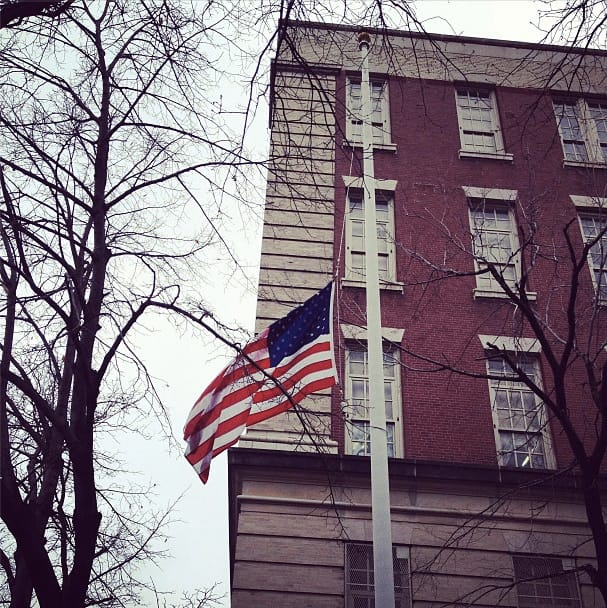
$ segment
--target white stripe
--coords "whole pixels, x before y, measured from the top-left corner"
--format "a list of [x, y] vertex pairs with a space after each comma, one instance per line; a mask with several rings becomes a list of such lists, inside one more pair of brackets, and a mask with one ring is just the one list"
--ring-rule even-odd
[[[314, 340], [301, 347], [298, 351], [288, 357], [284, 357], [276, 367], [282, 367], [288, 364], [310, 348], [317, 344], [326, 343], [331, 344], [331, 340], [329, 334], [322, 334]], [[323, 351], [320, 355], [321, 355], [320, 359], [331, 359], [330, 351]], [[273, 373], [274, 368], [269, 368], [266, 372]], [[318, 357], [319, 355], [314, 355], [314, 357]]]
[[[195, 403], [188, 416], [185, 426], [187, 428], [188, 424], [201, 413], [208, 413], [218, 406], [224, 398], [232, 393], [245, 387], [257, 381], [263, 377], [263, 372], [257, 371], [251, 374], [248, 374], [229, 384], [217, 391], [212, 391]], [[248, 363], [242, 359], [238, 359], [222, 375], [226, 375], [233, 370], [241, 368]], [[265, 357], [259, 357], [259, 359], [267, 358], [267, 354]], [[264, 348], [266, 354], [267, 352]]]
[[[194, 433], [188, 438], [188, 447], [186, 455], [194, 451], [216, 433], [220, 424], [240, 414], [250, 407], [252, 413], [264, 411], [284, 402], [287, 398], [285, 394], [281, 393], [258, 404], [253, 403], [253, 395], [222, 409], [218, 419]], [[283, 383], [311, 364], [327, 361], [327, 351], [322, 351], [305, 357], [280, 377], [276, 379], [279, 383]], [[215, 396], [215, 402], [209, 411], [221, 405], [221, 400], [236, 390], [246, 386], [257, 377], [262, 376], [260, 372], [254, 376], [248, 376], [241, 379], [236, 383], [228, 386]], [[288, 394], [297, 394], [305, 385], [318, 380], [333, 376], [333, 371], [329, 369], [309, 373], [299, 380], [295, 387], [288, 390]], [[298, 352], [284, 360], [288, 363], [313, 346], [328, 341], [325, 333], [324, 339], [318, 338]], [[273, 389], [278, 387], [271, 379], [266, 377], [262, 389]], [[212, 450], [225, 445], [225, 440], [219, 438], [223, 436], [217, 436], [214, 440]], [[238, 432], [237, 437], [244, 431], [244, 423]], [[236, 435], [236, 430], [228, 433], [230, 438]], [[274, 370], [266, 370], [271, 374]], [[283, 361], [279, 366], [283, 367]]]
[[245, 429], [245, 424], [242, 425], [227, 433], [217, 436], [215, 439], [213, 447], [213, 452], [217, 451], [221, 448], [229, 444], [233, 441], [238, 439], [243, 433]]
[[[287, 394], [294, 395], [307, 385], [317, 381], [329, 378], [334, 378], [334, 370], [330, 369], [318, 369], [320, 370], [310, 371], [298, 380], [294, 387], [286, 389]], [[256, 403], [251, 406], [251, 415], [264, 411], [281, 403], [287, 399], [286, 395], [281, 392], [280, 394]], [[326, 357], [311, 357], [302, 362], [302, 365], [295, 366], [289, 373], [283, 374], [280, 378], [276, 378], [276, 381], [283, 384], [295, 374], [298, 370], [306, 367], [312, 363], [320, 361], [324, 362], [328, 361]], [[264, 388], [270, 390], [278, 387], [272, 382], [269, 379]]]
[[[213, 396], [217, 394], [217, 391], [213, 391], [196, 401], [188, 415], [185, 426], [186, 428], [190, 421], [203, 411], [210, 411], [215, 407], [217, 402], [213, 403]], [[268, 358], [268, 352], [266, 347], [265, 336], [268, 332], [267, 328], [244, 347], [245, 349], [252, 344], [259, 342], [257, 348], [247, 355], [251, 361], [257, 362], [264, 359]], [[224, 376], [247, 365], [251, 365], [245, 357], [239, 354], [221, 373], [216, 376], [210, 384], [219, 378]], [[220, 390], [223, 392], [231, 386], [234, 386], [234, 382]], [[249, 376], [235, 382], [240, 382]], [[209, 404], [212, 406], [207, 410]]]
[[209, 467], [215, 452], [228, 445], [233, 441], [238, 439], [243, 433], [245, 428], [244, 423], [229, 432], [215, 437], [212, 447], [208, 453], [199, 461], [193, 464], [192, 465], [199, 475], [204, 469]]
[[[331, 370], [320, 370], [313, 373], [308, 374], [301, 379], [294, 387], [286, 391], [288, 395], [296, 395], [303, 388], [307, 385], [317, 381], [333, 377], [333, 374]], [[286, 395], [281, 392], [280, 394], [258, 403], [253, 403], [251, 407], [251, 415], [265, 411], [282, 403], [287, 399]]]
[[218, 418], [211, 424], [206, 426], [198, 432], [191, 435], [189, 439], [189, 443], [193, 444], [193, 448], [186, 453], [186, 455], [197, 449], [197, 447], [204, 443], [215, 434], [220, 424], [240, 414], [249, 408], [252, 402], [252, 397], [248, 397], [222, 410]]
[[[282, 381], [293, 376], [299, 371], [311, 364], [325, 361], [332, 363], [330, 352], [326, 350], [314, 353], [305, 354], [308, 349], [316, 345], [329, 343], [326, 333], [293, 355], [282, 360], [278, 366], [274, 368], [270, 368], [266, 370], [267, 374], [272, 375], [276, 372], [277, 367], [280, 368], [287, 366], [298, 357], [303, 354], [305, 356], [288, 370], [283, 372], [280, 376], [275, 379]], [[264, 384], [264, 388], [275, 386], [268, 377]], [[333, 369], [329, 369], [330, 375], [334, 375]]]

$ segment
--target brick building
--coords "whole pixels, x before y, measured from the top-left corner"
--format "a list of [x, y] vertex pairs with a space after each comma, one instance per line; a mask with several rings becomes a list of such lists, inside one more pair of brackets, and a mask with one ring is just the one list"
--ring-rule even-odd
[[[596, 561], [570, 443], [559, 422], [526, 383], [513, 381], [504, 353], [551, 398], [557, 393], [545, 350], [565, 344], [574, 315], [576, 353], [567, 364], [565, 389], [572, 427], [590, 449], [596, 437], [596, 412], [588, 390], [583, 357], [596, 358], [603, 347], [607, 273], [601, 250], [607, 239], [592, 240], [605, 224], [607, 173], [607, 53], [490, 40], [374, 31], [370, 58], [386, 402], [397, 606], [603, 606], [583, 567]], [[252, 428], [229, 457], [232, 606], [328, 607], [371, 606], [370, 545], [371, 538], [366, 357], [359, 53], [354, 29], [316, 24], [287, 23], [272, 71], [271, 141], [273, 162], [268, 178], [256, 330], [261, 330], [335, 278], [338, 286], [334, 321], [340, 386], [305, 401], [301, 412], [291, 411]], [[579, 255], [587, 242], [592, 244], [591, 255], [581, 266], [573, 306], [571, 251]], [[550, 339], [543, 343], [521, 309], [531, 306]], [[506, 288], [525, 299], [514, 303]]]

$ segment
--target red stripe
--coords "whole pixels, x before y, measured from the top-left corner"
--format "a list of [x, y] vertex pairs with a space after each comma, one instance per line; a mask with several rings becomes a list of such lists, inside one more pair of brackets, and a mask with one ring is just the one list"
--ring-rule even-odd
[[[245, 387], [227, 395], [218, 403], [213, 405], [213, 409], [209, 410], [208, 406], [195, 417], [187, 423], [184, 432], [185, 440], [198, 429], [208, 424], [208, 420], [216, 419], [209, 414], [218, 407], [227, 407], [251, 395], [262, 386], [262, 382], [249, 384]], [[272, 376], [278, 379], [296, 365], [310, 356], [320, 353], [330, 351], [331, 346], [329, 341], [316, 344], [298, 354], [295, 358], [283, 366], [277, 368], [272, 372]], [[222, 377], [221, 388], [226, 388], [234, 382], [246, 376], [248, 371], [255, 372], [259, 371], [256, 367], [248, 364], [240, 367], [229, 374]], [[282, 393], [281, 389], [275, 386], [267, 390], [258, 392], [259, 398], [255, 394], [254, 402], [264, 401]], [[299, 371], [291, 381], [284, 379], [284, 386], [287, 391], [292, 388], [306, 375]], [[308, 374], [309, 370], [318, 371], [332, 366], [332, 361], [328, 358], [326, 362], [318, 363], [319, 367], [313, 369], [309, 366], [304, 368]], [[265, 369], [269, 366], [269, 359], [264, 359], [257, 362], [260, 368]], [[214, 380], [213, 385], [219, 384]], [[256, 387], [252, 392], [251, 387]]]
[[220, 423], [215, 433], [199, 446], [192, 452], [185, 457], [192, 465], [202, 460], [212, 449], [214, 457], [238, 441], [239, 437], [236, 438], [227, 445], [221, 447], [216, 450], [213, 447], [217, 440], [237, 427], [241, 425], [251, 426], [281, 413], [289, 409], [293, 402], [297, 403], [307, 395], [311, 393], [331, 387], [335, 382], [334, 377], [329, 377], [315, 381], [307, 385], [295, 394], [291, 396], [291, 401], [287, 398], [280, 403], [272, 407], [257, 413], [251, 415], [248, 409]]
[[297, 403], [309, 394], [315, 392], [329, 388], [335, 384], [335, 377], [331, 377], [317, 380], [304, 387], [297, 393], [291, 396], [291, 400], [287, 399], [272, 407], [262, 411], [251, 413], [247, 421], [247, 427], [256, 424], [281, 413], [292, 407], [292, 402]]
[[[329, 388], [335, 384], [335, 379], [333, 376], [312, 382], [293, 395], [290, 400], [286, 399], [282, 402], [266, 410], [253, 414], [249, 414], [245, 420], [244, 417], [249, 412], [244, 412], [226, 421], [220, 425], [224, 433], [220, 433], [218, 428], [217, 432], [191, 454], [186, 457], [191, 464], [195, 464], [204, 458], [211, 450], [216, 438], [221, 436], [246, 421], [246, 426], [252, 426], [274, 416], [288, 410], [292, 404], [291, 400], [296, 404], [308, 394]], [[235, 437], [234, 439], [217, 449], [213, 449], [213, 458], [238, 442], [240, 437]], [[211, 460], [208, 466], [198, 474], [204, 484], [208, 481]]]
[[264, 369], [270, 367], [270, 361], [269, 357], [265, 357], [257, 361], [255, 365], [247, 361], [243, 358], [239, 356], [216, 377], [195, 402], [195, 406], [207, 396], [213, 392], [217, 392], [222, 389], [237, 381], [243, 377], [255, 373], [259, 368]]
[[275, 378], [279, 378], [286, 371], [298, 363], [307, 358], [318, 353], [326, 352], [330, 352], [331, 348], [331, 345], [327, 337], [327, 341], [317, 343], [305, 350], [300, 351], [296, 357], [282, 366], [274, 368], [272, 374]]
[[263, 390], [258, 390], [253, 397], [253, 403], [259, 403], [269, 400], [274, 397], [278, 396], [302, 383], [308, 375], [325, 370], [332, 370], [332, 361], [328, 360], [314, 362], [299, 370], [291, 376], [284, 378], [280, 376], [276, 377], [276, 381], [280, 383], [280, 386], [274, 385], [270, 388]]
[[[246, 360], [240, 353], [231, 363], [226, 366], [204, 390], [196, 401], [197, 404], [203, 397], [216, 389], [218, 384], [222, 378], [226, 376], [226, 371], [236, 363], [240, 359]], [[242, 350], [243, 353], [250, 357], [254, 353], [265, 348], [267, 348], [266, 331], [259, 336], [252, 342], [248, 343]]]
[[[220, 423], [214, 434], [201, 444], [193, 451], [186, 456], [187, 460], [193, 465], [202, 460], [212, 449], [215, 456], [214, 444], [224, 435], [230, 432], [235, 428], [246, 423], [249, 415], [249, 407], [244, 411]], [[216, 452], [219, 453], [226, 448], [221, 448]]]
[[[227, 449], [237, 443], [240, 438], [241, 437], [237, 437], [229, 443], [224, 446], [218, 450], [213, 452], [213, 458]], [[209, 474], [211, 461], [210, 460], [208, 466], [200, 472], [199, 477], [205, 484], [208, 480]]]
[[220, 416], [222, 411], [228, 407], [251, 397], [259, 388], [263, 384], [263, 380], [257, 380], [239, 389], [227, 394], [217, 402], [212, 404], [212, 408], [208, 408], [202, 411], [196, 416], [188, 422], [184, 431], [184, 439], [188, 439], [192, 434], [204, 427], [208, 426]]

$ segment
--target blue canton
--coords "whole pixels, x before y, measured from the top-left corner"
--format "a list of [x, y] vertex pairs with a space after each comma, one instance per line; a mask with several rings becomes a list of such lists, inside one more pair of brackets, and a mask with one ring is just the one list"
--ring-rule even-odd
[[330, 309], [332, 281], [328, 285], [302, 305], [292, 311], [283, 318], [275, 322], [270, 326], [268, 336], [268, 348], [271, 366], [273, 367], [279, 364], [282, 359], [294, 354], [306, 345], [310, 343], [323, 334], [329, 334], [330, 322]]

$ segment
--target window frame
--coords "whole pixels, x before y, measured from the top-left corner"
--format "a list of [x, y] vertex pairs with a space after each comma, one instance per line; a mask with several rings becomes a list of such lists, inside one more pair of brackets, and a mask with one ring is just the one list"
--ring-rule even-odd
[[[365, 600], [368, 608], [374, 607], [374, 583], [371, 575], [373, 571], [373, 544], [366, 542], [344, 542], [344, 608], [353, 608], [361, 606], [360, 600]], [[412, 598], [410, 552], [409, 547], [401, 545], [393, 545], [393, 549], [395, 605], [399, 608], [412, 608]], [[352, 554], [354, 550], [362, 551], [365, 562], [365, 568], [351, 568]], [[364, 582], [352, 582], [352, 575], [353, 569], [363, 573]], [[405, 585], [401, 584], [403, 576], [406, 580]], [[358, 589], [352, 589], [351, 586], [358, 586]]]
[[[563, 154], [563, 161], [564, 165], [607, 167], [607, 100], [601, 99], [554, 97], [552, 103]], [[569, 118], [564, 112], [559, 112], [557, 106], [568, 107], [572, 108], [579, 132], [579, 138], [564, 137], [565, 134], [561, 124], [564, 118]], [[568, 152], [567, 145], [583, 145], [585, 158], [580, 158], [578, 154], [572, 154]], [[596, 106], [603, 115], [598, 117], [594, 115], [593, 110]], [[605, 133], [602, 140], [601, 133]]]
[[[498, 380], [489, 377], [487, 378], [497, 458], [499, 467], [510, 467], [521, 469], [552, 470], [556, 468], [556, 464], [547, 410], [544, 404], [536, 394], [521, 381], [511, 380]], [[514, 435], [534, 435], [542, 440], [543, 447], [542, 456], [544, 460], [544, 466], [534, 466], [531, 459], [531, 466], [512, 464], [505, 462], [504, 454], [510, 453], [502, 450], [502, 436], [506, 433], [512, 433], [513, 445], [512, 455], [516, 460], [516, 455], [514, 443]], [[511, 408], [513, 392], [519, 393], [520, 404], [519, 411], [525, 412], [524, 398], [523, 394], [529, 395], [533, 399], [535, 414], [538, 420], [537, 429], [507, 427], [500, 420], [499, 413], [498, 402], [498, 391], [507, 393], [507, 402]], [[542, 378], [539, 351], [535, 350], [531, 351], [515, 350], [517, 344], [516, 339], [512, 339], [512, 348], [505, 351], [511, 356], [522, 364], [531, 363], [533, 366], [534, 380], [541, 388]], [[490, 367], [492, 363], [499, 361], [505, 369], [508, 365], [504, 358], [499, 356], [487, 356], [485, 363], [486, 372], [488, 376], [499, 375]], [[485, 349], [487, 344], [482, 344]]]
[[[393, 148], [390, 118], [389, 87], [389, 82], [387, 78], [370, 78], [371, 94], [372, 107], [374, 102], [374, 87], [380, 87], [380, 93], [375, 99], [379, 99], [379, 103], [381, 119], [372, 121], [373, 143], [373, 148]], [[362, 144], [362, 128], [360, 133], [357, 133], [354, 124], [360, 122], [362, 127], [362, 117], [356, 117], [356, 111], [353, 104], [352, 85], [361, 85], [361, 79], [356, 77], [346, 77], [346, 138], [349, 143], [354, 144]], [[378, 132], [380, 137], [375, 137]], [[371, 115], [373, 119], [373, 108]]]
[[[590, 274], [597, 304], [607, 305], [607, 232], [605, 232], [599, 240], [590, 248], [587, 259], [587, 264]], [[584, 219], [590, 219], [597, 223], [602, 223], [607, 230], [607, 212], [603, 211], [582, 210], [580, 209], [578, 213], [578, 220], [582, 239], [585, 245], [596, 237], [587, 235], [584, 228]], [[603, 251], [598, 253], [605, 258], [605, 266], [595, 266], [592, 256], [592, 248], [597, 247], [604, 247]], [[601, 285], [600, 278], [597, 284], [596, 272], [605, 277], [604, 292], [600, 288]]]
[[[490, 273], [478, 274], [487, 266], [486, 258], [477, 252], [477, 238], [484, 233], [507, 235], [508, 237], [511, 254], [507, 262], [492, 262], [497, 266], [513, 269], [514, 279], [508, 281], [512, 289], [516, 291], [521, 272], [521, 266], [520, 247], [516, 220], [511, 198], [510, 200], [486, 196], [477, 196], [481, 193], [473, 193], [467, 192], [468, 215], [471, 241], [471, 250], [474, 262], [476, 286], [474, 290], [474, 297], [496, 297], [507, 298], [508, 296]], [[496, 212], [503, 212], [507, 214], [509, 231], [494, 229], [480, 230], [475, 220], [474, 213], [482, 205], [483, 214], [487, 209]], [[535, 297], [533, 291], [527, 294]]]
[[[350, 283], [364, 285], [366, 274], [357, 270], [359, 266], [355, 267], [353, 262], [354, 256], [365, 256], [364, 243], [365, 226], [364, 211], [364, 192], [357, 188], [347, 188], [345, 200], [345, 237], [346, 249], [344, 279]], [[376, 208], [379, 201], [385, 202], [387, 206], [386, 222], [382, 222], [387, 226], [386, 233], [386, 252], [380, 251], [381, 239], [378, 239], [378, 265], [381, 258], [386, 258], [386, 274], [382, 278], [381, 271], [381, 265], [379, 265], [380, 270], [379, 281], [381, 286], [398, 284], [396, 274], [397, 268], [396, 259], [395, 236], [394, 192], [382, 190], [376, 190], [375, 194]], [[352, 214], [353, 207], [352, 200], [353, 194], [360, 203], [362, 217], [357, 217]], [[354, 239], [362, 239], [363, 243], [362, 248], [354, 247]], [[362, 225], [362, 234], [355, 235], [354, 225]], [[381, 222], [377, 221], [378, 229]]]
[[[366, 341], [346, 341], [344, 352], [344, 402], [341, 407], [345, 417], [344, 432], [344, 450], [347, 455], [360, 456], [370, 456], [370, 440], [369, 433], [370, 416], [355, 415], [354, 395], [353, 385], [355, 381], [364, 383], [363, 390], [364, 400], [368, 400], [368, 349]], [[393, 455], [388, 457], [399, 458], [404, 457], [402, 413], [402, 397], [401, 370], [397, 347], [389, 342], [384, 341], [383, 348], [384, 358], [387, 353], [393, 359], [394, 371], [393, 376], [387, 380], [384, 374], [384, 386], [389, 382], [391, 386], [392, 408], [392, 416], [386, 415], [386, 425], [393, 424]], [[369, 449], [361, 453], [354, 453], [354, 425], [358, 422], [367, 424], [364, 443], [369, 445]], [[365, 354], [364, 363], [367, 373], [352, 374], [350, 364], [352, 352], [361, 352]]]
[[[513, 578], [516, 590], [518, 608], [534, 608], [539, 605], [550, 607], [563, 606], [561, 602], [557, 603], [556, 600], [568, 600], [572, 604], [576, 601], [578, 608], [582, 608], [581, 597], [578, 578], [574, 572], [565, 572], [562, 558], [553, 556], [523, 555], [512, 555]], [[546, 571], [546, 576], [535, 575], [531, 570], [525, 578], [519, 576], [524, 566], [523, 560], [529, 563], [536, 562], [535, 567], [539, 567]], [[558, 583], [561, 578], [561, 585], [568, 588], [568, 596], [557, 596], [553, 592]], [[545, 594], [546, 589], [550, 591], [550, 595]], [[540, 594], [544, 587], [544, 595]]]
[[[462, 85], [455, 85], [454, 91], [460, 140], [459, 157], [473, 157], [492, 158], [513, 161], [513, 155], [506, 153], [504, 143], [497, 103], [497, 97], [494, 89], [486, 86], [472, 85], [467, 83]], [[466, 121], [470, 122], [469, 118], [465, 116], [465, 112], [471, 105], [464, 105], [460, 101], [464, 97], [462, 93], [466, 93], [466, 99], [470, 100], [472, 92], [476, 94], [472, 97], [479, 100], [484, 98], [488, 100], [489, 107], [490, 129], [466, 129]], [[489, 149], [485, 147], [472, 144], [466, 141], [466, 134], [492, 137], [494, 144], [494, 149]]]

